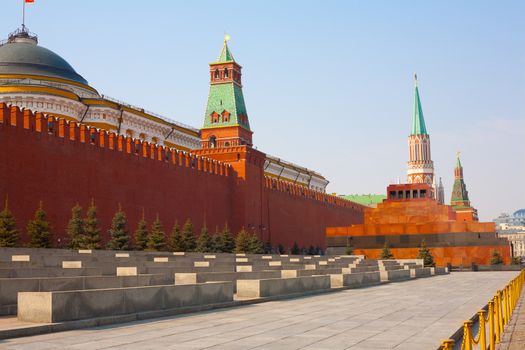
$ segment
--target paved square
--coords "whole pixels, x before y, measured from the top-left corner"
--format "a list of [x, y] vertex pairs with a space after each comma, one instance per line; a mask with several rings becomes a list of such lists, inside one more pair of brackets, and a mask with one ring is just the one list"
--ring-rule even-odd
[[0, 341], [0, 348], [15, 349], [127, 349], [260, 349], [415, 349], [420, 350], [437, 348], [442, 340], [447, 338], [492, 297], [495, 292], [516, 276], [518, 272], [458, 272], [448, 275], [320, 295], [181, 316], [23, 338]]

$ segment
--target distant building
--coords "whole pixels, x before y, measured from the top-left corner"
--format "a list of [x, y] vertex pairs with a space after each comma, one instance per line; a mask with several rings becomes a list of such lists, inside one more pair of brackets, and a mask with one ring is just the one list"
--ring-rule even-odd
[[496, 224], [499, 232], [503, 231], [512, 230], [519, 230], [520, 228], [525, 226], [525, 209], [520, 209], [516, 211], [511, 215], [507, 214], [508, 213], [503, 213], [495, 219], [493, 220]]
[[352, 194], [350, 195], [340, 195], [338, 196], [342, 198], [368, 207], [375, 207], [385, 199], [386, 199], [386, 195], [378, 194]]
[[511, 215], [505, 213], [501, 214], [498, 218], [494, 219], [497, 229], [499, 236], [503, 238], [507, 238], [512, 245], [513, 251], [513, 256], [525, 258], [525, 209], [520, 209], [515, 212]]
[[522, 230], [514, 232], [500, 232], [499, 235], [500, 238], [506, 238], [511, 244], [513, 252], [513, 256], [518, 257], [525, 258], [525, 227], [522, 227]]

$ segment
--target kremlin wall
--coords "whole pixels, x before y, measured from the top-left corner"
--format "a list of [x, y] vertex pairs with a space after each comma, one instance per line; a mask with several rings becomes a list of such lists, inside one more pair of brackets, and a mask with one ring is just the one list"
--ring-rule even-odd
[[345, 225], [362, 222], [363, 207], [358, 204], [287, 182], [265, 177], [263, 172], [264, 154], [247, 146], [231, 147], [227, 150], [215, 148], [215, 154], [200, 152], [190, 153], [152, 144], [73, 122], [0, 104], [0, 175], [0, 196], [9, 196], [9, 205], [18, 222], [23, 242], [29, 240], [23, 229], [42, 200], [55, 234], [55, 245], [60, 247], [66, 235], [65, 228], [73, 207], [77, 202], [86, 209], [92, 198], [97, 206], [104, 241], [109, 239], [107, 232], [119, 203], [127, 216], [130, 231], [135, 228], [144, 208], [147, 222], [152, 222], [158, 213], [168, 233], [175, 221], [181, 224], [189, 217], [199, 231], [204, 221], [212, 232], [216, 226], [222, 227], [226, 223], [236, 232], [244, 227], [256, 233], [262, 240], [291, 247], [295, 241], [302, 246], [324, 246], [324, 228], [331, 225]]

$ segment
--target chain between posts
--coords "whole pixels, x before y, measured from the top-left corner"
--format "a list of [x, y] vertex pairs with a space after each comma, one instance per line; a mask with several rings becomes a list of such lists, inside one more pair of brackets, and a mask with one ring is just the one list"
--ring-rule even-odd
[[[525, 270], [522, 270], [519, 275], [510, 281], [502, 290], [498, 290], [493, 297], [488, 303], [488, 311], [480, 310], [478, 313], [479, 326], [476, 338], [472, 334], [472, 326], [473, 322], [469, 320], [463, 323], [463, 338], [461, 346], [461, 350], [473, 350], [476, 345], [481, 349], [487, 350], [487, 338], [486, 329], [488, 323], [488, 349], [495, 350], [495, 346], [501, 342], [504, 328], [508, 324], [520, 297], [525, 280]], [[451, 339], [442, 340], [441, 350], [454, 350], [455, 341]]]

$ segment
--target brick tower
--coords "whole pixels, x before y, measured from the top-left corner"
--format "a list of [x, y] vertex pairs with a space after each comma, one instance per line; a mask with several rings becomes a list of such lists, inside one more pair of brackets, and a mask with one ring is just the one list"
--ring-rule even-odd
[[234, 59], [227, 44], [229, 37], [225, 36], [223, 47], [219, 56], [216, 62], [210, 63], [210, 87], [204, 123], [201, 133], [202, 148], [230, 147], [241, 145], [252, 146], [252, 133], [250, 127], [242, 90], [241, 73], [242, 68]]
[[250, 128], [243, 95], [241, 81], [241, 67], [234, 59], [227, 44], [229, 37], [226, 35], [218, 61], [210, 64], [210, 87], [203, 128], [201, 130], [201, 140], [202, 148], [198, 150], [191, 150], [194, 154], [218, 160], [232, 166], [237, 178], [237, 184], [233, 189], [231, 209], [233, 221], [231, 225], [235, 231], [242, 227], [251, 229], [263, 240], [263, 228], [268, 227], [267, 214], [260, 204], [263, 200], [264, 166], [266, 154], [257, 150], [252, 147], [252, 132]]
[[409, 147], [409, 157], [407, 175], [407, 183], [425, 183], [431, 186], [434, 184], [434, 166], [431, 157], [430, 137], [427, 132], [420, 99], [417, 81], [417, 76], [415, 76], [415, 86], [414, 109], [412, 121], [412, 129], [411, 134], [408, 139]]
[[451, 205], [456, 212], [458, 217], [465, 221], [478, 221], [477, 210], [471, 206], [466, 185], [464, 181], [463, 174], [463, 168], [459, 156], [459, 152], [458, 152], [456, 164], [454, 171], [454, 175], [455, 179], [452, 192], [451, 199]]

